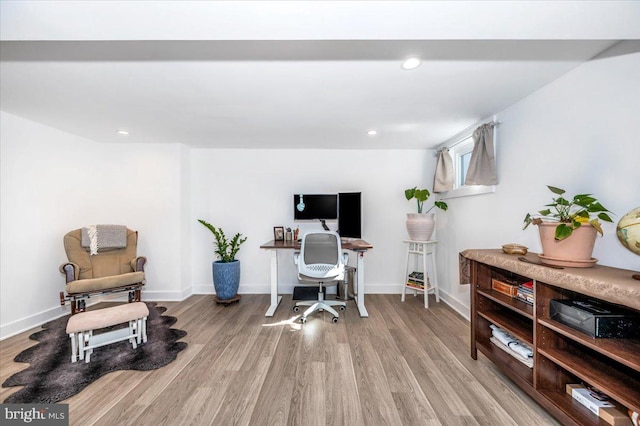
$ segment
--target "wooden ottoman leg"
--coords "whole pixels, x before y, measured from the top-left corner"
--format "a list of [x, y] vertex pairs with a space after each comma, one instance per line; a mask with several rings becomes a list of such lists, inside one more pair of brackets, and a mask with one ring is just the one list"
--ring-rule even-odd
[[142, 341], [146, 343], [147, 341], [147, 317], [143, 317], [145, 318], [142, 318]]
[[[85, 342], [86, 346], [91, 346], [91, 343], [93, 331], [91, 330], [84, 335], [85, 337]], [[93, 351], [93, 347], [85, 350], [85, 362], [88, 363], [90, 362], [90, 357]]]
[[82, 332], [78, 332], [77, 338], [78, 346], [78, 355], [79, 360], [84, 360], [84, 333]]
[[142, 344], [143, 331], [142, 326], [143, 328], [142, 320], [143, 319], [139, 318], [135, 320], [136, 324], [136, 332], [137, 330], [136, 338], [137, 342], [139, 345]]
[[132, 344], [132, 348], [135, 349], [137, 348], [137, 340], [136, 335], [137, 321], [135, 320], [130, 320], [129, 323], [129, 335], [131, 336], [129, 339], [130, 343]]
[[69, 336], [71, 340], [71, 347], [72, 351], [71, 358], [71, 362], [74, 363], [77, 361], [77, 337], [75, 333], [70, 333]]

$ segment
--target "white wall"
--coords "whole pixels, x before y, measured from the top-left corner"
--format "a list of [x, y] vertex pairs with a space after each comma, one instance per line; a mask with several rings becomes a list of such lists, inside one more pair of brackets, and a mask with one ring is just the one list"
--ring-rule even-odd
[[[211, 293], [212, 236], [195, 219], [204, 218], [231, 234], [241, 232], [249, 238], [237, 256], [243, 263], [240, 292], [268, 293], [269, 254], [258, 246], [271, 238], [273, 225], [293, 226], [292, 195], [296, 193], [355, 191], [363, 192], [363, 235], [376, 247], [366, 255], [366, 292], [400, 292], [404, 258], [405, 214], [415, 207], [404, 199], [403, 190], [414, 185], [431, 187], [435, 159], [427, 151], [271, 150], [191, 150], [178, 144], [100, 144], [2, 112], [0, 116], [1, 197], [0, 208], [0, 337], [7, 336], [65, 312], [58, 304], [58, 293], [64, 286], [64, 278], [56, 271], [65, 258], [61, 240], [65, 231], [95, 223], [122, 223], [140, 232], [139, 253], [148, 257], [146, 299], [179, 300], [193, 293]], [[545, 184], [563, 187], [572, 193], [593, 192], [618, 218], [640, 204], [640, 121], [637, 117], [640, 110], [640, 56], [638, 44], [627, 42], [575, 70], [498, 114], [501, 124], [498, 137], [498, 167], [500, 183], [495, 194], [449, 200], [450, 211], [438, 214], [438, 269], [443, 298], [465, 315], [469, 309], [468, 286], [458, 284], [458, 252], [467, 248], [497, 248], [505, 242], [518, 242], [540, 252], [536, 228], [520, 231], [525, 213], [541, 208], [550, 199]], [[601, 264], [640, 270], [640, 258], [624, 249], [616, 238], [611, 224], [597, 243], [594, 254]], [[282, 292], [290, 292], [296, 276], [289, 256], [281, 256], [281, 280]], [[319, 228], [319, 224], [307, 224], [300, 229]]]
[[[469, 308], [469, 285], [458, 285], [458, 252], [468, 248], [499, 248], [502, 244], [513, 242], [524, 244], [536, 253], [541, 251], [537, 229], [533, 226], [522, 232], [522, 221], [527, 212], [535, 212], [552, 200], [546, 184], [566, 189], [572, 195], [585, 192], [594, 194], [604, 206], [615, 213], [614, 222], [633, 208], [640, 206], [640, 64], [640, 43], [627, 42], [616, 46], [600, 58], [582, 65], [497, 115], [501, 124], [498, 130], [497, 157], [500, 183], [495, 193], [449, 200], [450, 210], [440, 217], [447, 230], [443, 237], [438, 262], [444, 290], [457, 306]], [[601, 264], [640, 271], [640, 257], [625, 249], [616, 238], [614, 224], [604, 224], [605, 236], [597, 240], [594, 255]]]
[[1, 117], [1, 239], [0, 332], [3, 337], [66, 312], [59, 304], [58, 292], [64, 289], [64, 278], [58, 271], [59, 265], [66, 260], [62, 243], [64, 233], [75, 228], [98, 223], [124, 224], [140, 232], [138, 254], [148, 256], [146, 299], [174, 299], [180, 297], [183, 285], [181, 244], [189, 248], [179, 223], [183, 212], [181, 196], [188, 184], [181, 178], [182, 158], [187, 156], [179, 144], [166, 144], [100, 144], [2, 112]]
[[[400, 292], [404, 254], [403, 240], [407, 238], [405, 227], [406, 212], [412, 212], [415, 206], [404, 198], [404, 189], [417, 185], [425, 186], [434, 172], [435, 160], [427, 150], [414, 151], [288, 150], [217, 150], [193, 149], [192, 153], [193, 235], [192, 261], [194, 292], [212, 292], [211, 263], [214, 259], [211, 233], [195, 220], [201, 218], [224, 230], [230, 236], [239, 231], [248, 238], [237, 256], [242, 262], [240, 293], [269, 293], [270, 253], [258, 247], [272, 238], [274, 226], [294, 227], [299, 224], [293, 222], [293, 193], [315, 193], [362, 192], [363, 214], [363, 235], [375, 248], [365, 255], [367, 292]], [[291, 253], [282, 251], [280, 255], [280, 291], [291, 293], [296, 277]], [[319, 223], [304, 223], [300, 225], [301, 233], [308, 229], [322, 229]], [[335, 231], [337, 224], [328, 222], [331, 229]], [[355, 256], [351, 255], [350, 263], [355, 264]]]

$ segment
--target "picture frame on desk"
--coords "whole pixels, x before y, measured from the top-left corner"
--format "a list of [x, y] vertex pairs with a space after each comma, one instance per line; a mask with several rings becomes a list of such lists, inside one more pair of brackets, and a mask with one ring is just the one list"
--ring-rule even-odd
[[275, 226], [274, 229], [274, 240], [277, 241], [284, 241], [284, 227], [282, 226]]

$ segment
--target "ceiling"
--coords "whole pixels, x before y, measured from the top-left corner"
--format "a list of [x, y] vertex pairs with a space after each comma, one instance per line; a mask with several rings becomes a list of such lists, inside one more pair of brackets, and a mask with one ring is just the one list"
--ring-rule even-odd
[[[482, 118], [499, 112], [615, 44], [617, 39], [545, 39], [525, 40], [503, 39], [378, 39], [332, 39], [321, 35], [313, 39], [270, 39], [267, 35], [246, 39], [184, 40], [177, 36], [172, 39], [124, 39], [102, 36], [45, 37], [12, 36], [4, 31], [0, 49], [1, 110], [99, 142], [182, 143], [192, 147], [231, 148], [413, 149], [434, 147]], [[401, 61], [408, 56], [421, 57], [423, 65], [413, 70], [401, 70]], [[115, 132], [121, 128], [130, 132], [126, 137]], [[4, 15], [17, 11], [5, 8]], [[375, 137], [366, 133], [374, 128]], [[54, 20], [48, 28], [57, 27]]]

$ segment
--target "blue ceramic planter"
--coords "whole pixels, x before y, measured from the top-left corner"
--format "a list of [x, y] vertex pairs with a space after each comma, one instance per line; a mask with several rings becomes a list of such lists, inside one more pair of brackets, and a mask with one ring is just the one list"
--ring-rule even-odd
[[224, 300], [235, 298], [238, 292], [240, 277], [240, 260], [235, 260], [232, 262], [228, 262], [216, 261], [212, 263], [213, 281], [216, 294], [219, 299]]

